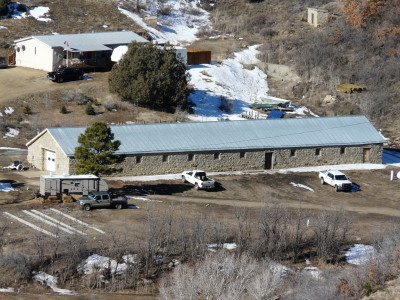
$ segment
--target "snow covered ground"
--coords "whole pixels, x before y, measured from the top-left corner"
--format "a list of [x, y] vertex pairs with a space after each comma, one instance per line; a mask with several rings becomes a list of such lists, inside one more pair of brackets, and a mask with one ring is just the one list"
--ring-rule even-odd
[[351, 264], [360, 265], [367, 261], [369, 259], [374, 255], [374, 251], [375, 251], [373, 246], [361, 244], [355, 244], [355, 245], [351, 247], [346, 251], [344, 252], [346, 257], [346, 261]]
[[[122, 7], [118, 7], [120, 11], [146, 30], [156, 42], [161, 43], [168, 42], [173, 45], [187, 45], [196, 40], [197, 38], [196, 34], [198, 33], [201, 28], [211, 26], [208, 12], [195, 6], [197, 1], [181, 0], [169, 0], [162, 4], [157, 1], [153, 1], [153, 4], [146, 10], [141, 13], [146, 17], [158, 15], [158, 25], [159, 29], [154, 28], [145, 23], [141, 15], [137, 13], [128, 11]], [[157, 10], [169, 10], [169, 14], [157, 14]]]
[[9, 17], [13, 18], [14, 19], [22, 19], [30, 16], [34, 18], [39, 21], [48, 22], [53, 21], [49, 18], [44, 17], [48, 14], [50, 9], [48, 7], [40, 6], [34, 7], [26, 12], [20, 10], [20, 5], [22, 4], [18, 2], [14, 2], [8, 5], [9, 11]]
[[34, 8], [29, 12], [31, 16], [35, 18], [35, 19], [39, 21], [48, 22], [53, 21], [49, 18], [43, 17], [45, 16], [49, 13], [50, 9], [47, 7], [39, 6]]
[[10, 183], [4, 183], [0, 182], [0, 191], [5, 192], [14, 191], [14, 190], [11, 185]]
[[65, 295], [71, 295], [75, 293], [71, 291], [66, 289], [61, 289], [57, 287], [57, 281], [58, 281], [57, 277], [55, 277], [41, 271], [37, 272], [33, 272], [33, 279], [39, 282], [43, 285], [45, 285], [51, 288], [54, 292]]

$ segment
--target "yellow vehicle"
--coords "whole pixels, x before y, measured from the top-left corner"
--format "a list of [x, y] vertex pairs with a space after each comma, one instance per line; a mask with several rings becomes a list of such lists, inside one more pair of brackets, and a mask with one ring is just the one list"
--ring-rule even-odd
[[363, 86], [352, 84], [341, 84], [336, 86], [336, 90], [341, 92], [348, 93], [358, 92], [359, 93], [367, 89]]

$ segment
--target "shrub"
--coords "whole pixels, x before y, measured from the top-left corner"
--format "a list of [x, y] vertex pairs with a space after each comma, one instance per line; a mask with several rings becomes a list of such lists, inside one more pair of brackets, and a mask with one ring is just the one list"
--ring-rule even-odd
[[93, 104], [89, 104], [86, 106], [85, 113], [88, 115], [94, 115], [96, 114], [94, 109], [92, 105]]
[[63, 105], [60, 110], [60, 113], [63, 114], [67, 114], [68, 112], [65, 106]]
[[78, 105], [83, 105], [88, 103], [92, 101], [82, 93], [77, 92], [73, 91], [66, 91], [66, 92], [63, 97], [63, 101], [68, 102], [74, 102]]
[[109, 77], [109, 87], [111, 92], [116, 93], [124, 100], [152, 109], [162, 111], [173, 112], [177, 106], [186, 107], [186, 100], [188, 93], [188, 76], [186, 72], [186, 66], [177, 58], [174, 50], [169, 47], [160, 48], [159, 46], [149, 43], [145, 45], [134, 42], [129, 45], [128, 51], [119, 63], [114, 65]]
[[231, 113], [233, 109], [233, 102], [227, 98], [223, 96], [220, 96], [220, 104], [218, 108], [222, 111], [226, 113]]
[[0, 0], [0, 16], [3, 16], [8, 14], [8, 5], [10, 2], [10, 0]]
[[23, 109], [23, 113], [27, 115], [31, 115], [32, 113], [31, 106], [30, 108], [29, 104], [26, 104]]
[[129, 103], [117, 100], [108, 100], [103, 103], [103, 106], [109, 111], [131, 111], [133, 108], [133, 106]]

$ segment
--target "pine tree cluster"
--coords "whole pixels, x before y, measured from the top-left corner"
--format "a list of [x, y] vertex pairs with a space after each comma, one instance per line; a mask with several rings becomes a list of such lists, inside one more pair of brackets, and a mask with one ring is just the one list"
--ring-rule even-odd
[[170, 47], [162, 47], [149, 43], [144, 45], [139, 43], [134, 42], [129, 45], [128, 51], [118, 64], [114, 65], [109, 77], [109, 83], [110, 91], [119, 95], [123, 100], [132, 102], [137, 105], [155, 110], [169, 112], [174, 112], [177, 107], [185, 107], [188, 93], [188, 77], [185, 64], [177, 58], [175, 50]]

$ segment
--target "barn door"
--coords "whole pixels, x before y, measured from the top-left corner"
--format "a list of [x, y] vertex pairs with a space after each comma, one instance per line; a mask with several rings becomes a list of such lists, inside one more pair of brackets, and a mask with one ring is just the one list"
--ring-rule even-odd
[[273, 154], [272, 152], [268, 152], [266, 153], [265, 154], [265, 164], [264, 168], [267, 169], [272, 169], [272, 164]]
[[372, 149], [368, 148], [364, 148], [363, 151], [363, 161], [364, 163], [369, 162], [370, 162], [370, 150]]
[[45, 154], [46, 170], [49, 171], [54, 172], [56, 169], [56, 156], [55, 152], [46, 150]]

